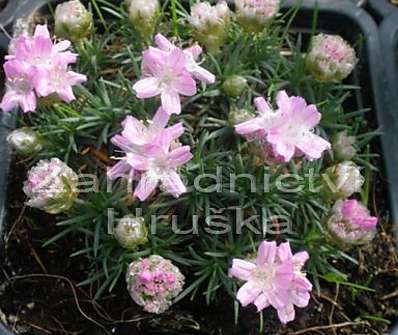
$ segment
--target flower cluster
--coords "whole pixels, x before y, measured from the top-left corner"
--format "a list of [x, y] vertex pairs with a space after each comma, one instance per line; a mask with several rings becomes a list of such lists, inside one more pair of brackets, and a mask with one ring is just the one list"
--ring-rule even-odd
[[28, 172], [28, 176], [22, 189], [28, 198], [26, 205], [32, 207], [40, 209], [51, 214], [56, 214], [68, 210], [72, 205], [78, 194], [77, 186], [78, 180], [78, 175], [62, 161], [57, 158], [53, 158], [50, 160], [41, 160]]
[[135, 249], [139, 245], [145, 244], [148, 240], [147, 238], [148, 232], [146, 227], [144, 218], [140, 217], [135, 217], [132, 215], [127, 215], [120, 219], [117, 225], [114, 230], [114, 236], [121, 246], [127, 249]]
[[86, 76], [69, 70], [68, 65], [76, 62], [77, 55], [66, 50], [70, 47], [70, 42], [66, 40], [58, 43], [53, 43], [46, 25], [37, 25], [33, 37], [21, 36], [11, 42], [11, 46], [14, 52], [6, 57], [7, 61], [4, 65], [4, 70], [7, 78], [6, 85], [6, 92], [1, 102], [0, 107], [3, 111], [10, 111], [19, 105], [25, 113], [35, 111], [37, 104], [37, 97], [45, 97], [55, 94], [61, 99], [66, 102], [70, 102], [75, 99], [72, 89], [72, 86], [86, 82]]
[[230, 275], [246, 282], [239, 290], [237, 294], [237, 298], [242, 305], [246, 306], [252, 303], [256, 306], [258, 311], [261, 311], [270, 305], [277, 310], [278, 316], [283, 324], [295, 319], [295, 306], [302, 308], [307, 306], [310, 298], [310, 292], [313, 286], [302, 271], [302, 269], [309, 257], [307, 251], [299, 252], [293, 255], [288, 241], [277, 246], [276, 241], [270, 242], [265, 241], [260, 244], [255, 262], [251, 262], [239, 259], [234, 259], [230, 271]]
[[27, 127], [22, 127], [11, 132], [7, 137], [7, 141], [10, 146], [15, 150], [17, 154], [24, 156], [29, 156], [41, 151], [43, 149], [43, 145], [42, 141], [36, 133], [31, 129]]
[[328, 220], [327, 225], [328, 230], [332, 237], [336, 242], [345, 246], [363, 244], [369, 242], [375, 236], [378, 219], [369, 215], [369, 210], [357, 200], [353, 199], [351, 200], [340, 200], [336, 202], [331, 211], [331, 215]]
[[130, 181], [141, 178], [135, 190], [134, 194], [142, 201], [146, 200], [158, 185], [160, 183], [163, 190], [177, 198], [187, 190], [177, 172], [177, 168], [189, 161], [192, 157], [189, 146], [180, 146], [176, 140], [183, 134], [184, 130], [181, 122], [170, 127], [165, 127], [169, 117], [160, 107], [148, 126], [129, 115], [123, 123], [123, 130], [121, 135], [117, 135], [112, 138], [112, 143], [120, 148], [125, 154], [115, 166], [108, 171], [108, 178], [113, 179], [127, 176]]
[[54, 26], [56, 37], [67, 38], [72, 41], [78, 41], [85, 37], [89, 35], [92, 29], [93, 25], [93, 19], [92, 15], [79, 0], [72, 0], [59, 4], [56, 8], [54, 19]]
[[153, 36], [155, 29], [157, 20], [160, 14], [160, 5], [158, 0], [127, 0], [128, 11], [129, 19], [140, 36], [145, 39], [150, 38]]
[[347, 131], [343, 131], [338, 133], [333, 137], [332, 144], [333, 151], [337, 160], [342, 161], [346, 160], [350, 160], [355, 157], [355, 156], [357, 152], [355, 146], [354, 148], [355, 141], [355, 137], [353, 136], [349, 136], [347, 135]]
[[159, 34], [154, 38], [158, 48], [151, 47], [143, 53], [142, 70], [143, 78], [134, 84], [133, 88], [136, 92], [138, 98], [143, 99], [153, 97], [160, 95], [162, 107], [167, 114], [181, 114], [181, 108], [180, 95], [187, 96], [191, 96], [195, 95], [197, 91], [194, 77], [201, 81], [209, 83], [214, 83], [216, 77], [200, 66], [196, 61], [202, 50], [197, 44], [184, 50], [177, 47], [169, 41], [163, 35]]
[[316, 79], [322, 82], [339, 82], [346, 78], [353, 70], [356, 65], [357, 61], [356, 55], [354, 49], [341, 37], [337, 35], [320, 34], [313, 37], [311, 44], [311, 48], [306, 58], [306, 63], [307, 67], [315, 79]]
[[360, 170], [356, 164], [350, 161], [345, 161], [338, 164], [327, 169], [325, 174], [323, 175], [323, 179], [327, 196], [332, 199], [344, 199], [349, 197], [356, 193], [360, 192], [363, 184], [365, 180], [361, 174]]
[[126, 277], [128, 290], [132, 298], [138, 305], [143, 306], [145, 311], [158, 314], [167, 310], [171, 305], [173, 300], [182, 290], [184, 283], [184, 277], [178, 268], [169, 261], [158, 255], [153, 255], [149, 257], [138, 261], [132, 262], [129, 266]]
[[309, 160], [319, 159], [324, 151], [331, 148], [331, 144], [313, 132], [314, 127], [320, 122], [321, 116], [315, 105], [308, 105], [302, 97], [289, 97], [284, 90], [277, 94], [277, 102], [278, 108], [275, 112], [267, 101], [263, 98], [256, 98], [255, 102], [259, 115], [252, 119], [239, 124], [235, 126], [236, 132], [249, 140], [260, 140], [264, 146], [264, 150], [271, 151], [273, 155], [282, 161], [288, 162], [295, 156], [304, 156]]
[[237, 19], [240, 24], [247, 32], [251, 32], [256, 33], [263, 31], [269, 23], [272, 18], [277, 14], [280, 8], [280, 0], [235, 0], [236, 11]]
[[207, 47], [211, 52], [216, 53], [225, 41], [230, 18], [230, 12], [227, 3], [224, 1], [213, 6], [207, 2], [201, 2], [194, 4], [191, 8], [191, 14], [189, 21], [195, 32], [196, 39]]

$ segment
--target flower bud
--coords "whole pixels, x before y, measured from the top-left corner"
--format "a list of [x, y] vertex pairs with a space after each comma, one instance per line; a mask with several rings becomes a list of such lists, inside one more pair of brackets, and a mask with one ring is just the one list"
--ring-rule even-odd
[[356, 156], [356, 152], [357, 153], [355, 148], [353, 145], [355, 142], [355, 137], [347, 135], [347, 131], [343, 131], [338, 133], [333, 137], [332, 142], [332, 146], [335, 156], [336, 159], [340, 161], [349, 160]]
[[59, 37], [64, 38], [70, 40], [74, 42], [81, 40], [89, 35], [93, 25], [93, 19], [92, 15], [79, 0], [71, 0], [60, 4], [56, 7], [55, 14], [55, 34]]
[[169, 261], [158, 255], [153, 255], [147, 258], [132, 262], [129, 266], [126, 276], [127, 286], [129, 292], [134, 302], [143, 307], [146, 312], [160, 314], [167, 310], [172, 304], [175, 297], [182, 291], [185, 279], [178, 268]]
[[331, 214], [327, 222], [327, 229], [334, 242], [344, 248], [347, 248], [352, 245], [357, 245], [364, 244], [372, 240], [376, 232], [376, 227], [378, 219], [369, 215], [369, 212], [367, 208], [356, 200], [340, 200], [335, 203], [331, 211]]
[[195, 36], [197, 40], [208, 48], [210, 52], [217, 53], [222, 45], [224, 44], [228, 32], [230, 17], [230, 12], [226, 2], [223, 1], [213, 6], [206, 2], [201, 2], [197, 3], [191, 7], [191, 16], [189, 17], [189, 21], [194, 30]]
[[40, 152], [43, 148], [42, 142], [38, 135], [31, 129], [27, 127], [23, 127], [15, 130], [10, 133], [7, 137], [7, 141], [13, 150], [18, 154], [22, 156], [30, 156]]
[[231, 97], [237, 97], [241, 95], [246, 87], [247, 83], [247, 80], [243, 77], [238, 75], [232, 75], [225, 80], [222, 85], [222, 89], [224, 93]]
[[260, 33], [268, 26], [272, 19], [276, 16], [279, 11], [280, 7], [280, 0], [264, 0], [260, 1], [256, 0], [235, 0], [235, 3], [237, 19], [242, 28], [249, 33]]
[[143, 39], [150, 39], [153, 35], [155, 31], [157, 20], [160, 14], [160, 6], [158, 0], [131, 0], [128, 5], [128, 13], [130, 21], [133, 25], [136, 30]]
[[145, 223], [144, 218], [140, 217], [135, 217], [131, 215], [128, 215], [120, 219], [114, 231], [114, 235], [117, 240], [121, 246], [127, 249], [135, 249], [139, 245], [145, 244], [148, 240], [147, 238], [148, 232]]
[[321, 82], [339, 82], [348, 77], [355, 67], [357, 63], [355, 51], [343, 38], [337, 35], [319, 34], [312, 38], [310, 51], [306, 57], [306, 67], [315, 79]]
[[72, 205], [78, 194], [77, 186], [78, 182], [78, 175], [70, 168], [67, 165], [57, 158], [53, 158], [50, 160], [40, 160], [28, 173], [28, 177], [24, 184], [23, 189], [24, 192], [28, 198], [26, 205], [32, 207], [40, 209], [51, 214], [56, 214], [68, 210]]
[[233, 109], [229, 114], [228, 119], [232, 127], [238, 124], [249, 120], [254, 117], [253, 116], [253, 115], [249, 110], [245, 109]]
[[364, 182], [364, 177], [361, 175], [360, 170], [353, 162], [349, 161], [345, 161], [327, 169], [325, 175], [324, 173], [323, 178], [325, 189], [329, 198], [334, 199], [342, 199], [347, 198], [356, 193], [361, 191], [362, 186]]

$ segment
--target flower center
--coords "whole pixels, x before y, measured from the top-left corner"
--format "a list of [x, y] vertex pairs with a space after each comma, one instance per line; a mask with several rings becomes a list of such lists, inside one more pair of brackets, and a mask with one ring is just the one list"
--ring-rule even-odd
[[261, 287], [263, 291], [265, 291], [271, 289], [273, 284], [276, 273], [276, 268], [274, 265], [270, 264], [264, 264], [266, 265], [258, 266], [253, 270], [251, 274], [251, 278], [255, 281], [257, 286]]
[[30, 82], [27, 78], [23, 77], [19, 77], [17, 78], [9, 79], [8, 84], [9, 87], [14, 91], [19, 94], [24, 94], [29, 93], [32, 89], [31, 83]]

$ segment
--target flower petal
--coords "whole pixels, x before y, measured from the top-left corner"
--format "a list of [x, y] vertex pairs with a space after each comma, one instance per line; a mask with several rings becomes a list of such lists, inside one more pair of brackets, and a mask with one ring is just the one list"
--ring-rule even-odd
[[140, 201], [145, 201], [155, 189], [158, 185], [159, 179], [149, 175], [148, 173], [141, 174], [141, 178], [135, 190], [134, 195], [140, 199]]
[[256, 299], [254, 302], [254, 304], [257, 308], [258, 313], [270, 305], [267, 296], [264, 294], [260, 294]]
[[289, 304], [281, 308], [277, 309], [278, 316], [280, 320], [283, 324], [287, 324], [286, 323], [294, 320], [295, 316], [295, 310], [293, 304]]
[[277, 253], [278, 248], [275, 241], [267, 242], [269, 241], [263, 241], [259, 246], [256, 260], [256, 264], [258, 265], [262, 265], [266, 263], [273, 263], [275, 260]]
[[261, 114], [274, 113], [271, 106], [270, 105], [263, 97], [257, 97], [259, 98], [255, 98], [254, 101], [256, 108]]
[[181, 104], [179, 95], [176, 91], [172, 90], [168, 90], [166, 91], [162, 91], [161, 93], [161, 97], [162, 107], [166, 113], [170, 115], [173, 114], [180, 114], [181, 112]]
[[166, 193], [170, 194], [174, 197], [177, 198], [182, 194], [186, 192], [186, 188], [182, 181], [180, 176], [174, 171], [170, 171], [166, 172], [161, 178], [162, 187], [165, 191]]
[[258, 296], [261, 292], [261, 289], [252, 283], [251, 282], [247, 282], [238, 290], [237, 295], [237, 299], [242, 305], [244, 307], [255, 301]]
[[191, 160], [193, 156], [191, 152], [190, 151], [190, 146], [182, 146], [172, 151], [168, 154], [168, 158], [169, 166], [172, 168], [176, 168], [184, 164], [190, 160]]
[[137, 95], [138, 98], [143, 99], [152, 97], [156, 96], [160, 94], [160, 87], [159, 89], [160, 84], [157, 78], [153, 77], [147, 77], [140, 80], [133, 85], [133, 89], [136, 91]]
[[175, 48], [175, 47], [165, 36], [160, 33], [157, 33], [154, 39], [155, 40], [155, 44], [162, 50], [167, 51], [169, 51]]
[[256, 267], [254, 263], [246, 261], [247, 260], [237, 259], [233, 259], [232, 264], [232, 266], [229, 271], [229, 275], [244, 281], [248, 281], [252, 272]]
[[178, 77], [178, 81], [177, 79], [173, 84], [174, 87], [177, 91], [179, 93], [186, 96], [191, 96], [195, 95], [197, 91], [196, 86], [196, 82], [192, 79], [191, 75], [187, 73], [183, 73], [182, 75]]

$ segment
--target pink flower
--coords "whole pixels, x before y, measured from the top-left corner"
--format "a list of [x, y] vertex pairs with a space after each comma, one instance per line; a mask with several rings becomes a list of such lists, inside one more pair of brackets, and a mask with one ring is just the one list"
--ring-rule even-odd
[[306, 66], [316, 80], [323, 82], [339, 82], [348, 77], [355, 67], [358, 62], [355, 51], [343, 38], [337, 35], [330, 35], [321, 33], [313, 37], [311, 43], [311, 48], [306, 57]]
[[262, 98], [257, 98], [255, 102], [260, 115], [258, 117], [235, 126], [236, 132], [251, 140], [255, 139], [261, 140], [266, 144], [271, 144], [275, 157], [282, 157], [285, 162], [289, 161], [295, 156], [305, 155], [308, 160], [320, 159], [323, 151], [330, 149], [330, 143], [313, 133], [313, 129], [320, 121], [321, 115], [317, 110], [315, 105], [307, 105], [304, 99], [300, 97], [288, 97], [285, 91], [280, 91], [277, 96], [277, 100], [278, 110], [274, 112], [266, 101]]
[[72, 86], [83, 83], [87, 80], [86, 76], [68, 70], [68, 65], [76, 62], [77, 55], [66, 50], [72, 45], [68, 40], [53, 44], [48, 30], [46, 25], [37, 25], [33, 37], [21, 36], [11, 41], [11, 49], [14, 53], [5, 57], [7, 61], [4, 65], [7, 79], [7, 90], [2, 102], [1, 107], [3, 111], [9, 111], [19, 105], [26, 112], [33, 112], [36, 108], [37, 96], [47, 96], [55, 93], [64, 101], [69, 102], [75, 99], [72, 89]]
[[81, 84], [87, 81], [87, 77], [85, 75], [77, 73], [73, 71], [69, 71], [66, 65], [60, 64], [58, 60], [54, 60], [52, 66], [47, 68], [42, 68], [37, 70], [37, 78], [35, 82], [36, 91], [38, 95], [44, 97], [48, 96], [52, 94], [57, 94], [60, 99], [68, 103], [76, 99], [71, 86]]
[[167, 193], [171, 194], [173, 197], [178, 198], [182, 193], [186, 192], [186, 188], [177, 172], [177, 168], [189, 161], [193, 157], [190, 151], [190, 146], [181, 146], [174, 149], [172, 145], [173, 139], [170, 133], [162, 132], [151, 149], [144, 154], [130, 154], [127, 158], [128, 163], [136, 170], [141, 172], [141, 178], [135, 190], [134, 194], [142, 201], [146, 200], [156, 187], [160, 184], [162, 189]]
[[335, 239], [336, 241], [341, 243], [345, 246], [356, 244], [363, 244], [369, 242], [375, 236], [378, 219], [376, 217], [370, 216], [368, 209], [355, 199], [350, 200], [340, 200], [336, 202], [332, 209], [331, 214], [327, 222], [327, 226], [328, 230]]
[[24, 62], [31, 66], [36, 66], [40, 67], [47, 66], [51, 66], [54, 60], [64, 65], [75, 63], [77, 59], [77, 54], [71, 52], [66, 50], [71, 46], [71, 42], [66, 40], [54, 44], [51, 39], [50, 34], [46, 25], [37, 25], [33, 37], [20, 36], [15, 40], [11, 42], [14, 53], [15, 54], [6, 56], [6, 60], [16, 59]]
[[169, 261], [158, 255], [154, 255], [141, 260], [135, 261], [130, 264], [126, 275], [127, 287], [131, 297], [137, 304], [143, 307], [146, 312], [159, 314], [162, 313], [168, 309], [172, 304], [175, 297], [182, 291], [185, 279], [179, 269]]
[[345, 200], [341, 208], [341, 212], [344, 218], [350, 220], [352, 224], [353, 224], [364, 229], [373, 229], [377, 225], [378, 219], [369, 215], [368, 209], [362, 205], [356, 200], [352, 199], [353, 200]]
[[169, 114], [180, 114], [181, 110], [180, 94], [187, 96], [193, 96], [196, 92], [196, 84], [191, 75], [186, 69], [186, 58], [184, 53], [179, 49], [175, 49], [170, 52], [160, 53], [158, 49], [150, 48], [143, 53], [143, 60], [142, 67], [146, 70], [145, 77], [134, 84], [133, 88], [137, 93], [137, 98], [144, 99], [160, 95], [163, 109]]
[[121, 148], [126, 155], [113, 168], [108, 171], [108, 178], [113, 179], [126, 176], [131, 180], [141, 178], [137, 186], [134, 194], [143, 202], [160, 183], [163, 189], [175, 197], [179, 197], [186, 189], [179, 176], [176, 170], [180, 166], [184, 164], [192, 158], [189, 146], [175, 146], [175, 141], [183, 134], [184, 130], [181, 122], [165, 129], [168, 119], [168, 115], [164, 112], [162, 108], [159, 108], [152, 121], [146, 126], [132, 116], [127, 117], [122, 125], [124, 129], [121, 135], [117, 135], [112, 138], [112, 143]]
[[301, 308], [308, 305], [312, 285], [301, 270], [308, 257], [307, 252], [300, 252], [294, 255], [292, 254], [289, 242], [283, 243], [277, 246], [275, 242], [268, 242], [264, 241], [260, 245], [255, 263], [239, 259], [233, 259], [233, 263], [230, 271], [230, 275], [246, 282], [239, 290], [237, 294], [237, 298], [244, 307], [252, 303], [257, 307], [258, 311], [262, 311], [266, 307], [271, 306], [276, 309], [280, 320], [284, 323], [294, 320], [295, 316], [294, 305]]
[[[215, 76], [207, 70], [200, 66], [197, 62], [198, 58], [202, 52], [202, 48], [198, 44], [194, 44], [194, 45], [190, 47], [183, 50], [185, 57], [186, 61], [186, 65], [185, 69], [190, 73], [197, 79], [204, 82], [211, 84], [215, 82]], [[159, 49], [163, 51], [169, 52], [175, 49], [178, 49], [174, 44], [169, 41], [166, 37], [159, 33], [155, 37], [155, 42]]]
[[272, 107], [264, 98], [260, 97], [253, 100], [259, 115], [257, 117], [239, 124], [235, 126], [235, 129], [238, 134], [243, 135], [246, 139], [250, 141], [257, 140], [265, 140], [267, 134], [270, 130], [272, 126], [279, 117], [279, 111], [273, 112]]
[[17, 60], [13, 60], [11, 61], [7, 61], [4, 65], [5, 74], [7, 78], [6, 87], [6, 92], [1, 102], [0, 107], [3, 111], [7, 112], [12, 110], [17, 107], [21, 107], [24, 113], [35, 111], [37, 104], [37, 99], [34, 90], [33, 83], [35, 76], [35, 72], [33, 69], [29, 69], [24, 63]]
[[137, 153], [144, 154], [145, 152], [162, 132], [166, 131], [170, 133], [172, 138], [176, 139], [184, 133], [182, 122], [165, 129], [170, 116], [164, 112], [160, 107], [147, 127], [143, 122], [142, 122], [131, 116], [127, 116], [122, 124], [123, 130], [121, 135], [116, 135], [110, 140], [113, 144], [121, 149], [126, 154], [113, 168], [108, 171], [108, 177], [113, 180], [127, 175], [130, 182], [133, 180], [137, 173], [135, 171], [127, 161], [127, 155], [130, 153]]

